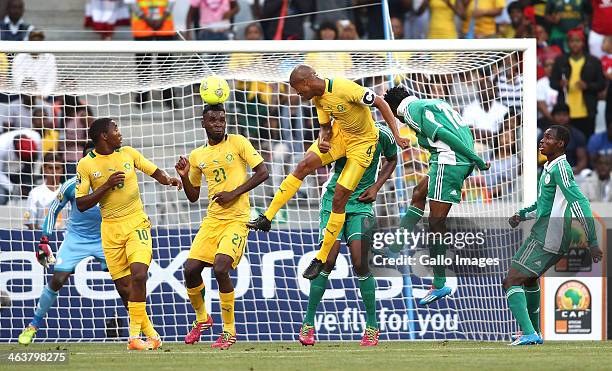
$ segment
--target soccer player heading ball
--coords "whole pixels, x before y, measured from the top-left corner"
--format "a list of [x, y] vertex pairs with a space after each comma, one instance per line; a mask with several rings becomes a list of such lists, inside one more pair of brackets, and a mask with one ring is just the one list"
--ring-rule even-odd
[[[474, 141], [470, 129], [462, 120], [460, 116], [447, 102], [437, 99], [421, 99], [410, 95], [404, 87], [398, 86], [388, 90], [384, 97], [398, 119], [414, 130], [420, 146], [427, 149], [430, 153], [428, 177], [419, 182], [414, 191], [411, 205], [399, 225], [411, 231], [423, 215], [426, 199], [429, 199], [430, 217], [429, 223], [431, 232], [444, 234], [446, 230], [446, 219], [452, 205], [460, 202], [464, 180], [472, 173], [474, 166], [486, 171], [491, 165], [484, 162], [474, 151]], [[433, 266], [434, 278], [432, 287], [427, 295], [418, 304], [427, 305], [451, 294], [451, 289], [445, 285], [445, 267], [441, 265]], [[437, 238], [433, 245], [429, 247], [430, 257], [445, 256], [447, 247]]]
[[314, 69], [306, 65], [299, 65], [290, 74], [290, 84], [303, 99], [311, 100], [316, 107], [319, 123], [321, 127], [318, 141], [312, 144], [294, 171], [281, 184], [266, 212], [248, 224], [250, 228], [269, 231], [272, 220], [278, 211], [293, 197], [300, 187], [304, 178], [319, 168], [346, 156], [346, 164], [338, 179], [332, 202], [332, 208], [321, 245], [320, 251], [303, 274], [304, 278], [315, 279], [321, 271], [346, 219], [345, 208], [348, 200], [360, 181], [365, 171], [371, 163], [377, 145], [379, 132], [375, 126], [369, 106], [374, 106], [380, 110], [384, 119], [389, 127], [396, 142], [401, 148], [407, 148], [410, 144], [409, 139], [400, 137], [393, 113], [386, 102], [372, 91], [344, 78], [322, 78], [317, 75]]
[[539, 182], [536, 202], [530, 206], [520, 210], [509, 219], [509, 224], [515, 229], [521, 221], [536, 218], [530, 234], [513, 257], [511, 266], [503, 284], [509, 308], [519, 325], [523, 334], [510, 345], [530, 345], [543, 343], [540, 333], [539, 319], [540, 313], [540, 290], [537, 279], [559, 261], [568, 251], [571, 239], [572, 216], [578, 219], [584, 230], [594, 264], [602, 259], [602, 252], [598, 245], [592, 214], [589, 202], [580, 190], [574, 179], [571, 166], [566, 159], [565, 150], [569, 142], [570, 134], [567, 128], [555, 124], [546, 130], [539, 146], [540, 152], [547, 157]]
[[[185, 194], [192, 203], [199, 199], [203, 175], [208, 185], [209, 204], [206, 217], [193, 241], [184, 269], [187, 292], [196, 314], [196, 319], [190, 332], [185, 338], [185, 343], [193, 344], [199, 341], [202, 331], [212, 328], [213, 322], [211, 315], [206, 312], [204, 300], [205, 289], [201, 274], [205, 267], [212, 268], [219, 287], [219, 294], [223, 327], [222, 333], [212, 347], [225, 350], [236, 342], [236, 332], [234, 320], [234, 288], [228, 271], [236, 268], [244, 252], [249, 231], [246, 226], [250, 209], [248, 192], [266, 180], [269, 174], [262, 158], [245, 136], [234, 134], [226, 134], [226, 117], [223, 104], [205, 106], [202, 118], [202, 126], [206, 132], [208, 143], [192, 151], [188, 159], [181, 155], [175, 167], [183, 182]], [[254, 170], [253, 176], [247, 178], [247, 166]]]

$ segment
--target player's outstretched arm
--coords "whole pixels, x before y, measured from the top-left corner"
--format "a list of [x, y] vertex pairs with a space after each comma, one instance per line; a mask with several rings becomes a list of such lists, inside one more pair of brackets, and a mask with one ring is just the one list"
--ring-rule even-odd
[[387, 102], [380, 96], [376, 96], [373, 104], [381, 113], [384, 119], [391, 131], [398, 145], [403, 149], [404, 149], [410, 146], [410, 140], [407, 138], [400, 137], [399, 130], [396, 123], [396, 118]]
[[150, 175], [154, 179], [159, 183], [163, 185], [177, 187], [177, 191], [182, 189], [182, 185], [181, 181], [177, 178], [169, 176], [165, 171], [159, 168], [158, 168]]
[[98, 204], [103, 197], [107, 192], [125, 181], [125, 173], [120, 171], [119, 171], [112, 174], [104, 184], [99, 187], [93, 192], [89, 194], [76, 198], [76, 204], [79, 211], [83, 212]]
[[58, 195], [50, 204], [48, 213], [45, 217], [42, 227], [43, 237], [48, 237], [52, 233], [58, 216], [62, 210], [69, 201], [75, 197], [75, 188], [76, 178], [72, 178], [67, 181], [63, 183], [59, 190]]
[[230, 203], [238, 197], [244, 193], [248, 192], [262, 183], [269, 178], [269, 173], [267, 168], [264, 162], [262, 162], [253, 168], [254, 174], [244, 183], [232, 191], [224, 191], [217, 193], [212, 197], [212, 201], [217, 203], [222, 206]]
[[436, 134], [437, 138], [448, 145], [452, 150], [466, 156], [472, 160], [477, 166], [481, 170], [489, 170], [490, 164], [481, 159], [474, 151], [469, 148], [455, 135], [444, 127], [439, 127], [439, 128]]
[[187, 198], [188, 198], [191, 203], [195, 202], [199, 199], [200, 191], [200, 186], [194, 186], [189, 177], [190, 166], [189, 161], [186, 157], [180, 156], [175, 166], [175, 168], [181, 179], [183, 185], [183, 189]]
[[378, 177], [376, 181], [372, 186], [367, 189], [359, 196], [358, 201], [366, 203], [371, 203], [375, 201], [378, 192], [393, 173], [396, 167], [398, 161], [397, 154], [389, 158], [385, 158], [385, 161], [382, 166], [378, 174]]

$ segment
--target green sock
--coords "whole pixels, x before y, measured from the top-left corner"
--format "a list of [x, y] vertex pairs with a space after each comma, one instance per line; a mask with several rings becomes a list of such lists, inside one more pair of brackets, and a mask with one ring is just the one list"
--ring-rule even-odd
[[[434, 275], [433, 286], [437, 289], [444, 287], [446, 279], [445, 274], [446, 265], [433, 265], [433, 271]], [[439, 256], [445, 257], [446, 251], [446, 246], [441, 242], [437, 241], [429, 248], [430, 258], [435, 258]]]
[[329, 273], [324, 272], [322, 271], [315, 279], [311, 281], [310, 286], [309, 298], [308, 303], [307, 312], [303, 322], [305, 324], [314, 325], [314, 317], [318, 306], [321, 301], [323, 296], [326, 289], [326, 285], [328, 280]]
[[533, 326], [534, 330], [538, 333], [540, 332], [540, 289], [539, 285], [532, 287], [525, 287], [524, 289], [526, 300], [526, 305], [530, 320]]
[[368, 275], [367, 277], [358, 277], [359, 286], [361, 295], [366, 309], [366, 326], [373, 328], [378, 328], [378, 325], [376, 317], [376, 302], [375, 297], [376, 281], [372, 275]]
[[[423, 216], [424, 211], [412, 205], [408, 209], [405, 214], [400, 221], [400, 228], [406, 229], [408, 232], [412, 232], [415, 226]], [[394, 244], [389, 246], [389, 250], [393, 252], [398, 252], [404, 247], [398, 244]]]
[[522, 286], [512, 286], [506, 293], [507, 300], [509, 308], [517, 321], [524, 335], [530, 335], [536, 332], [530, 319], [527, 309], [527, 302], [524, 290], [523, 290]]

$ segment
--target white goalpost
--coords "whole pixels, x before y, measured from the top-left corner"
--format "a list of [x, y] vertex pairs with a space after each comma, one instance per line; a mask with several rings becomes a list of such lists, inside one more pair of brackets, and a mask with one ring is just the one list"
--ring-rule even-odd
[[[49, 123], [47, 128], [31, 127], [45, 139], [53, 130], [60, 140], [49, 151], [65, 152], [80, 146], [64, 126], [71, 113], [87, 106], [86, 116], [115, 118], [127, 145], [133, 146], [158, 166], [171, 173], [179, 156], [205, 144], [206, 135], [200, 124], [202, 105], [197, 86], [203, 77], [214, 74], [227, 79], [233, 92], [226, 104], [228, 132], [244, 134], [262, 154], [271, 173], [270, 179], [250, 193], [253, 217], [266, 208], [281, 181], [291, 171], [318, 133], [316, 114], [310, 102], [300, 100], [288, 83], [289, 72], [299, 63], [311, 64], [322, 76], [350, 78], [382, 95], [392, 85], [401, 84], [420, 98], [443, 98], [467, 119], [480, 118], [466, 123], [478, 129], [476, 151], [495, 165], [489, 173], [475, 172], [465, 183], [462, 203], [450, 211], [456, 217], [506, 218], [517, 209], [535, 200], [537, 170], [536, 121], [536, 40], [498, 40], [293, 41], [171, 42], [0, 42], [0, 51], [13, 60], [18, 53], [53, 54], [57, 72], [49, 98], [36, 98], [32, 106], [17, 111], [5, 102], [3, 122], [12, 130], [39, 117]], [[295, 340], [307, 306], [309, 284], [300, 274], [315, 255], [321, 190], [331, 171], [327, 167], [308, 177], [300, 191], [277, 216], [269, 234], [251, 232], [245, 254], [233, 276], [236, 289], [236, 323], [239, 341]], [[521, 237], [516, 233], [495, 226], [490, 249], [503, 263], [488, 275], [448, 278], [455, 294], [435, 305], [422, 308], [415, 305], [432, 280], [402, 271], [377, 279], [377, 305], [382, 339], [445, 339], [506, 340], [515, 330], [500, 283]], [[165, 341], [181, 341], [195, 318], [184, 286], [182, 267], [207, 206], [205, 190], [199, 201], [191, 205], [182, 192], [164, 189], [143, 174], [139, 176], [141, 197], [153, 226], [154, 254], [147, 286], [150, 318]], [[37, 263], [34, 252], [41, 230], [27, 231], [22, 218], [27, 206], [25, 190], [14, 182], [5, 205], [0, 205], [0, 296], [9, 298], [0, 309], [0, 342], [13, 342], [32, 317], [38, 297], [52, 274]], [[127, 335], [127, 315], [109, 277], [95, 261], [83, 261], [62, 291], [36, 341], [109, 341]], [[318, 340], [354, 340], [361, 337], [365, 316], [347, 249], [343, 246], [315, 321]], [[428, 153], [414, 141], [414, 146], [401, 153], [397, 170], [380, 191], [375, 207], [377, 219], [387, 226], [396, 224], [409, 202], [414, 186], [427, 172]], [[43, 76], [16, 77], [11, 68], [0, 69], [0, 90], [14, 98], [19, 94], [40, 97]], [[210, 271], [205, 269], [206, 303], [214, 317], [219, 315], [218, 291]], [[0, 168], [13, 182], [25, 167], [0, 157]], [[499, 114], [471, 114], [496, 102], [507, 108]], [[33, 165], [33, 180], [39, 182], [42, 151]], [[55, 252], [64, 237], [61, 229], [50, 239]], [[400, 128], [403, 136], [415, 137], [407, 127]], [[379, 111], [373, 110], [374, 119], [382, 121]], [[64, 146], [61, 141], [74, 141], [74, 146]]]

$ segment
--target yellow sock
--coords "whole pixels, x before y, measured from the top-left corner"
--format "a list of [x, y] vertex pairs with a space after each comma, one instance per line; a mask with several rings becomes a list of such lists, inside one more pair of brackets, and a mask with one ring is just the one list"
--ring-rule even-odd
[[316, 257], [318, 259], [325, 263], [330, 252], [334, 244], [337, 239], [342, 228], [344, 224], [346, 214], [344, 213], [339, 214], [332, 211], [329, 218], [327, 225], [324, 231], [324, 236], [323, 240], [322, 245]]
[[159, 337], [159, 336], [158, 332], [154, 329], [153, 325], [150, 320], [148, 316], [145, 311], [145, 314], [144, 319], [142, 323], [141, 328], [142, 334], [143, 332], [146, 337]]
[[146, 302], [128, 302], [128, 308], [130, 320], [129, 329], [129, 337], [139, 337], [142, 328], [142, 324], [146, 315]]
[[187, 288], [187, 292], [191, 303], [196, 313], [196, 320], [199, 322], [204, 322], [208, 319], [208, 315], [206, 311], [204, 299], [205, 295], [205, 287], [203, 282], [200, 285], [194, 288]]
[[234, 319], [234, 291], [228, 293], [223, 293], [219, 292], [221, 311], [223, 322], [223, 330], [231, 333], [235, 335], [236, 333]]
[[276, 192], [273, 199], [268, 208], [264, 214], [268, 220], [272, 221], [274, 217], [277, 213], [295, 194], [299, 189], [303, 181], [294, 176], [295, 175], [289, 174], [283, 181]]

